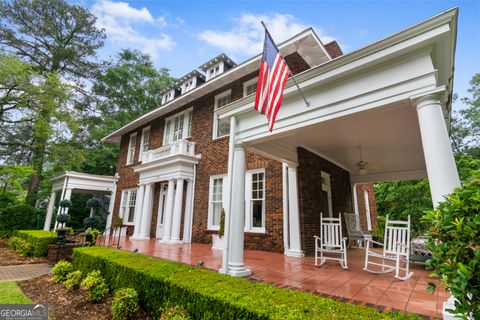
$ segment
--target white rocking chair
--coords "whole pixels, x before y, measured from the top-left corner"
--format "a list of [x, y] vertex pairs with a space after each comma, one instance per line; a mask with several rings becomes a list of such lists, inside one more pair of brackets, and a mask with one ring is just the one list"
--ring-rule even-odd
[[[341, 215], [337, 218], [323, 218], [323, 213], [321, 213], [320, 222], [320, 237], [314, 235], [315, 243], [315, 266], [321, 266], [325, 264], [326, 260], [334, 260], [338, 261], [343, 269], [348, 269], [347, 260], [346, 243], [347, 237], [342, 237], [342, 232]], [[328, 256], [323, 255], [327, 252]], [[335, 255], [337, 256], [330, 256]]]
[[[389, 220], [387, 215], [385, 229], [384, 242], [383, 244], [372, 240], [366, 240], [365, 270], [372, 273], [386, 273], [395, 271], [395, 278], [402, 280], [408, 280], [414, 273], [409, 271], [410, 243], [410, 216], [408, 216], [408, 221], [399, 221]], [[374, 243], [383, 247], [383, 254], [377, 253], [372, 250], [370, 243]], [[370, 266], [374, 266], [381, 267], [379, 271], [370, 269]], [[374, 259], [381, 259], [382, 263], [370, 261]], [[401, 267], [401, 262], [405, 263], [405, 267]], [[402, 270], [404, 272], [404, 276], [399, 275]], [[393, 261], [389, 265], [386, 261]]]

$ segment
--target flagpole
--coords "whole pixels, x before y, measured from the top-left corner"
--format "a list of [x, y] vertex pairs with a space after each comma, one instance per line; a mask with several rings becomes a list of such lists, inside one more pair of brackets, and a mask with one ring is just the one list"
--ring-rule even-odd
[[[294, 76], [292, 72], [290, 72], [292, 80], [293, 80], [297, 88], [300, 93], [306, 104], [306, 107], [310, 107], [310, 104], [306, 99]], [[261, 23], [263, 26], [265, 30], [271, 39], [273, 40], [264, 22], [262, 20]], [[279, 51], [274, 41], [272, 41], [278, 51]], [[288, 67], [286, 60], [284, 60], [287, 65]]]

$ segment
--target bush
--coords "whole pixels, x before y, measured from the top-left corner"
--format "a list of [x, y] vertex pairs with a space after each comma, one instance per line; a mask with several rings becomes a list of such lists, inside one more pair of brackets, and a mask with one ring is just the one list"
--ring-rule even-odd
[[66, 277], [66, 279], [63, 284], [68, 290], [72, 290], [78, 288], [82, 280], [82, 272], [77, 270], [78, 271], [73, 271], [69, 273]]
[[34, 249], [32, 245], [26, 241], [18, 237], [11, 237], [8, 243], [8, 248], [17, 252], [22, 256], [26, 257], [27, 256], [31, 256], [33, 252], [33, 248]]
[[124, 288], [116, 291], [112, 303], [112, 315], [113, 319], [122, 320], [134, 319], [139, 309], [138, 294], [136, 290], [131, 288]]
[[68, 199], [64, 199], [60, 201], [59, 202], [59, 206], [62, 208], [68, 208], [72, 206], [72, 201]]
[[39, 257], [40, 256], [47, 256], [48, 252], [48, 246], [56, 241], [56, 236], [54, 232], [47, 231], [41, 230], [19, 230], [14, 232], [14, 235], [25, 240], [33, 246], [33, 256]]
[[[475, 319], [480, 319], [480, 287], [479, 283], [480, 273], [480, 171], [474, 171], [475, 179], [465, 183], [462, 188], [458, 188], [441, 203], [435, 211], [428, 211], [423, 219], [431, 224], [429, 234], [431, 238], [427, 245], [433, 253], [433, 258], [427, 262], [427, 267], [433, 270], [432, 275], [439, 276], [447, 287], [448, 291], [456, 298], [455, 307], [455, 312], [465, 315], [470, 315]], [[433, 291], [436, 287], [431, 283], [430, 287]]]
[[86, 203], [87, 208], [94, 208], [94, 209], [102, 207], [104, 203], [102, 199], [95, 197], [88, 199]]
[[24, 204], [12, 206], [0, 209], [0, 230], [10, 232], [14, 230], [29, 229], [34, 229], [36, 226], [36, 214], [35, 209], [31, 206]]
[[74, 250], [73, 261], [74, 267], [84, 273], [99, 269], [112, 290], [128, 287], [133, 288], [138, 292], [140, 305], [154, 318], [158, 318], [162, 310], [169, 306], [182, 306], [193, 319], [324, 319], [328, 318], [357, 319], [388, 319], [403, 318], [403, 316], [395, 313], [384, 313], [371, 308], [340, 302], [312, 294], [279, 288], [266, 284], [229, 276], [191, 266], [106, 247], [82, 247]]
[[69, 214], [59, 214], [58, 216], [57, 214], [56, 221], [59, 223], [63, 224], [69, 222], [71, 218]]
[[191, 319], [187, 312], [183, 307], [179, 306], [174, 306], [176, 307], [172, 307], [166, 308], [159, 319], [160, 320], [189, 320]]
[[67, 280], [67, 276], [73, 271], [73, 267], [71, 263], [63, 260], [58, 262], [57, 262], [54, 266], [51, 271], [52, 275], [52, 280], [57, 283], [63, 283]]
[[95, 270], [87, 274], [89, 275], [81, 282], [82, 289], [88, 292], [90, 300], [94, 302], [101, 302], [105, 297], [108, 293], [108, 288], [107, 284], [101, 274], [99, 270]]
[[85, 218], [83, 222], [85, 228], [90, 228], [99, 229], [104, 227], [105, 221], [99, 216], [92, 216], [94, 217], [89, 217]]

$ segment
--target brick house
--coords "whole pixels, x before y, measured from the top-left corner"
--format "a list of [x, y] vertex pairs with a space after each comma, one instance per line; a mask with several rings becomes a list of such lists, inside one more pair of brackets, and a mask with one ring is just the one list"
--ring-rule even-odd
[[313, 236], [319, 232], [320, 213], [333, 216], [343, 212], [355, 212], [364, 229], [374, 230], [376, 223], [375, 197], [372, 186], [374, 182], [429, 178], [434, 207], [460, 183], [449, 139], [449, 131], [458, 9], [454, 8], [379, 41], [344, 55], [336, 42], [323, 44], [311, 28], [277, 45], [309, 102], [308, 107], [292, 81], [288, 81], [273, 132], [269, 132], [265, 117], [253, 108], [260, 57], [256, 56], [238, 65], [223, 53], [183, 77], [176, 84], [162, 91], [162, 105], [107, 136], [103, 140], [120, 144], [120, 153], [117, 164], [118, 180], [111, 204], [108, 226], [120, 216], [128, 227], [127, 235], [135, 239], [155, 239], [171, 244], [186, 242], [210, 243], [220, 229], [221, 211], [225, 209], [225, 246], [222, 271], [235, 276], [244, 276], [251, 273], [243, 264], [244, 249], [280, 252], [297, 258], [312, 254], [314, 246]]

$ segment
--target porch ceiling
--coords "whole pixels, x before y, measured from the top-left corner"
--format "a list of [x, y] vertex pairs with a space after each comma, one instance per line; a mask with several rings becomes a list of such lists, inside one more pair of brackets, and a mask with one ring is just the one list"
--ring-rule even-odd
[[[293, 134], [279, 138], [271, 142], [257, 144], [250, 146], [261, 153], [274, 155], [272, 145], [281, 147], [282, 151], [290, 150], [290, 154], [294, 154], [297, 147], [302, 147], [323, 157], [350, 171], [352, 182], [372, 182], [398, 180], [405, 180], [426, 177], [425, 164], [416, 110], [408, 101], [404, 101], [367, 111], [361, 112], [327, 121], [301, 129]], [[379, 163], [383, 165], [381, 169], [368, 168], [368, 174], [359, 176], [356, 164], [361, 160], [357, 146], [361, 146], [363, 153], [363, 160], [369, 163]], [[279, 152], [276, 159], [289, 158]]]

